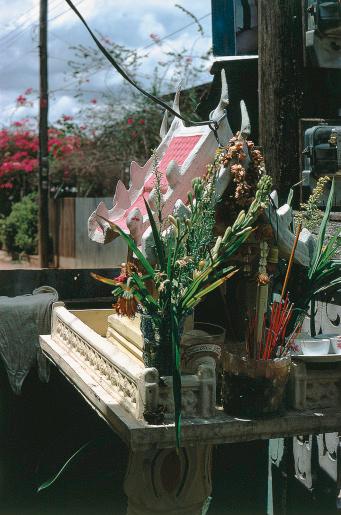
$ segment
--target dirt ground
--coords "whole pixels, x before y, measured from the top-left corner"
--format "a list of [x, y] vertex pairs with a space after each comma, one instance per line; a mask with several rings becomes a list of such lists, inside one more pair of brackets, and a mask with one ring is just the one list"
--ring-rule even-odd
[[21, 269], [25, 268], [26, 269], [35, 269], [40, 268], [35, 264], [37, 263], [31, 263], [26, 260], [19, 260], [13, 261], [9, 255], [4, 251], [0, 250], [0, 270], [4, 270]]

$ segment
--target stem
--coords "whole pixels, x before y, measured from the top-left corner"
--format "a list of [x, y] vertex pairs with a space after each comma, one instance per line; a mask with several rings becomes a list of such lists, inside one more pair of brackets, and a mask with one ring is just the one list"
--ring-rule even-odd
[[296, 235], [292, 249], [285, 278], [281, 294], [281, 301], [283, 300], [286, 290], [292, 267], [296, 248], [298, 243], [299, 236], [302, 229], [302, 223], [299, 223], [297, 230]]
[[316, 336], [315, 321], [315, 301], [314, 296], [311, 300], [311, 305], [310, 328], [311, 336], [314, 337]]

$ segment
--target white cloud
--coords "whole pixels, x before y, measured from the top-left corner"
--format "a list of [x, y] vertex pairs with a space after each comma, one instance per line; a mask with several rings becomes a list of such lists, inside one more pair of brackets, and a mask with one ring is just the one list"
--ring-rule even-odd
[[139, 30], [138, 28], [139, 33], [143, 38], [147, 40], [151, 34], [155, 34], [159, 37], [165, 36], [165, 28], [163, 24], [158, 21], [153, 13], [148, 13], [143, 15], [140, 21]]
[[50, 107], [50, 119], [53, 120], [59, 119], [63, 114], [70, 115], [74, 116], [77, 112], [77, 106], [72, 96], [63, 95], [56, 100], [56, 102], [52, 103]]
[[[138, 78], [148, 90], [149, 81], [147, 77], [152, 75], [154, 68], [158, 61], [164, 60], [163, 50], [186, 48], [191, 54], [199, 54], [205, 51], [211, 46], [210, 31], [210, 16], [202, 21], [207, 37], [199, 40], [192, 46], [198, 35], [194, 25], [166, 39], [161, 48], [156, 45], [144, 50], [151, 43], [150, 32], [164, 37], [193, 21], [179, 9], [174, 7], [175, 0], [77, 0], [73, 0], [92, 28], [118, 43], [148, 55], [141, 67]], [[2, 114], [2, 123], [9, 123], [16, 97], [29, 87], [38, 90], [39, 69], [37, 33], [38, 11], [39, 2], [35, 0], [0, 0], [0, 27], [2, 31], [0, 38], [0, 64], [1, 84], [0, 107]], [[74, 114], [80, 102], [75, 98], [76, 84], [70, 73], [67, 62], [74, 56], [69, 48], [72, 44], [95, 47], [89, 35], [77, 17], [68, 7], [64, 0], [49, 0], [49, 55], [49, 84], [52, 91], [57, 90], [50, 102], [50, 119], [53, 120], [63, 114]], [[105, 70], [89, 76], [90, 82], [84, 86], [88, 100], [92, 98], [100, 99], [100, 91], [114, 90], [118, 88], [121, 80], [118, 74], [108, 66]], [[180, 0], [181, 5], [199, 17], [208, 14], [211, 9], [211, 0]], [[210, 77], [208, 73], [202, 80], [209, 81]]]

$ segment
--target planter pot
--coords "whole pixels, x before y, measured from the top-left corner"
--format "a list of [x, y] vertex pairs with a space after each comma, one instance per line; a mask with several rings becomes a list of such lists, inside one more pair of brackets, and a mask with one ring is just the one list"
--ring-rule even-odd
[[272, 360], [253, 360], [237, 356], [229, 353], [225, 353], [223, 361], [224, 372], [223, 393], [223, 401], [224, 411], [229, 414], [241, 417], [260, 417], [264, 415], [277, 413], [283, 410], [283, 401], [285, 389], [289, 374], [291, 361], [290, 357], [279, 358]]
[[181, 343], [182, 354], [181, 355], [181, 361], [182, 371], [188, 373], [195, 373], [199, 364], [207, 361], [214, 362], [218, 365], [220, 364], [225, 337], [225, 329], [220, 326], [214, 324], [199, 322], [195, 322], [193, 329], [184, 332]]

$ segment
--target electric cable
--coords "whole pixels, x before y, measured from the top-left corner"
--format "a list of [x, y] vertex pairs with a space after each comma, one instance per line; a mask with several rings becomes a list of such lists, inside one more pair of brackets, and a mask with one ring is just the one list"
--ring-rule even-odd
[[[189, 27], [196, 24], [195, 21], [181, 27], [175, 31], [171, 33], [167, 34], [162, 38], [157, 41], [159, 42], [153, 41], [140, 49], [140, 51], [146, 50], [173, 36], [174, 35], [179, 33]], [[90, 72], [86, 76], [87, 79], [95, 74], [100, 71], [105, 69], [105, 66], [101, 66]], [[79, 80], [75, 80], [65, 84], [64, 87], [72, 86], [79, 84]], [[66, 44], [71, 45], [67, 42], [56, 34], [50, 30], [50, 34], [54, 37], [61, 40]], [[198, 22], [206, 18], [212, 14], [208, 13], [198, 18]], [[51, 90], [51, 94], [59, 91], [65, 91], [65, 89], [58, 88]], [[127, 58], [135, 54], [132, 51], [130, 55], [128, 53]]]
[[180, 119], [188, 125], [197, 126], [201, 126], [208, 125], [213, 132], [218, 141], [217, 133], [218, 123], [216, 120], [210, 120], [198, 122], [189, 119], [183, 116], [170, 107], [167, 103], [146, 91], [130, 78], [127, 74], [110, 54], [98, 39], [90, 28], [85, 20], [74, 4], [69, 0], [65, 0], [70, 7], [80, 19], [99, 49], [116, 70], [123, 78], [144, 95], [155, 103], [159, 105], [176, 117]]

